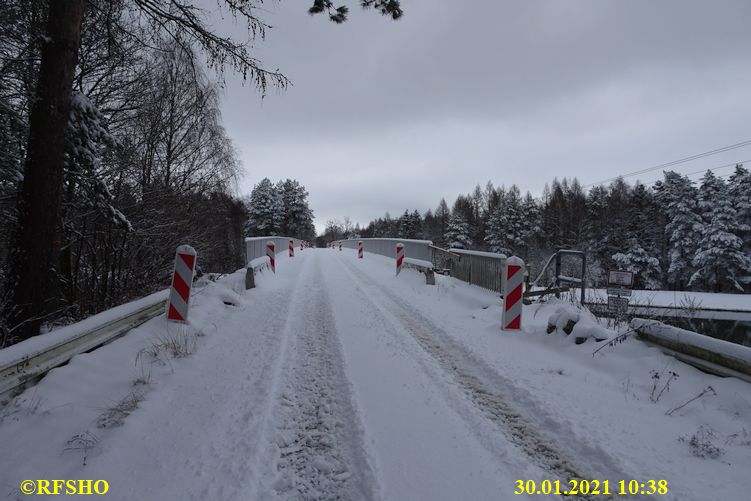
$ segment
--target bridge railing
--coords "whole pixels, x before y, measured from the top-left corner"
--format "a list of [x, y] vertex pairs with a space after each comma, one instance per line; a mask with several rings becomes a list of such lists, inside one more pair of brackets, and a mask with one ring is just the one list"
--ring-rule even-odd
[[262, 236], [260, 237], [245, 237], [246, 253], [246, 265], [250, 264], [253, 260], [266, 255], [266, 246], [267, 242], [272, 241], [275, 243], [275, 254], [285, 253], [288, 252], [289, 240], [293, 240], [296, 251], [299, 248], [300, 240], [295, 238], [282, 236]]
[[502, 285], [502, 272], [507, 256], [503, 254], [452, 248], [447, 251], [460, 257], [457, 260], [450, 257], [443, 257], [444, 266], [450, 270], [451, 276], [474, 285], [499, 293], [503, 290]]
[[[342, 247], [356, 249], [359, 241], [363, 241], [363, 251], [373, 253], [393, 258], [395, 258], [396, 248], [396, 244], [401, 243], [405, 245], [405, 258], [415, 259], [423, 261], [432, 262], [432, 252], [430, 248], [432, 245], [432, 241], [426, 240], [400, 239], [392, 238], [364, 238], [360, 239], [349, 239], [341, 240]], [[335, 244], [340, 241], [334, 241]]]

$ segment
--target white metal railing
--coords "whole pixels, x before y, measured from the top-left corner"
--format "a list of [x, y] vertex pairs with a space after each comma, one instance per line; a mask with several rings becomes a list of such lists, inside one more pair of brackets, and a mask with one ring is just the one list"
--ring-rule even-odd
[[300, 240], [295, 238], [282, 236], [262, 236], [260, 237], [249, 237], [245, 238], [246, 252], [246, 265], [255, 259], [266, 255], [266, 246], [267, 242], [272, 241], [275, 245], [275, 254], [278, 254], [282, 252], [288, 252], [289, 241], [293, 239], [295, 251], [299, 251]]
[[[396, 254], [396, 244], [401, 243], [404, 245], [405, 257], [418, 260], [432, 262], [432, 255], [431, 251], [432, 241], [426, 240], [421, 240], [390, 238], [363, 238], [361, 239], [349, 239], [341, 240], [342, 246], [348, 248], [357, 249], [358, 242], [363, 241], [363, 251], [382, 255], [388, 257], [395, 258]], [[340, 241], [338, 240], [333, 242], [336, 246]]]
[[460, 255], [459, 259], [449, 259], [449, 267], [451, 275], [458, 279], [483, 288], [502, 294], [503, 288], [502, 283], [503, 269], [507, 256], [503, 254], [489, 252], [468, 250], [452, 248], [447, 251]]

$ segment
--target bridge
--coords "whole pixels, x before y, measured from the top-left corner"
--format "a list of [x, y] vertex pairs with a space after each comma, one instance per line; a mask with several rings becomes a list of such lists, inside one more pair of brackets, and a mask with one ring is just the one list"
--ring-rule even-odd
[[[633, 339], [617, 344], [617, 337], [571, 303], [556, 300], [524, 306], [522, 331], [500, 331], [501, 300], [497, 292], [449, 276], [435, 275], [435, 285], [427, 285], [424, 255], [411, 258], [411, 266], [396, 276], [390, 242], [358, 259], [356, 242], [322, 249], [302, 248], [296, 240], [294, 257], [280, 249], [273, 272], [261, 256], [248, 255], [254, 287], [247, 289], [247, 271], [204, 275], [193, 285], [188, 323], [169, 323], [163, 315], [166, 291], [0, 351], [0, 382], [27, 378], [1, 411], [0, 439], [7, 454], [0, 456], [3, 493], [11, 492], [24, 479], [105, 479], [114, 499], [541, 499], [537, 493], [571, 488], [570, 479], [592, 480], [579, 499], [601, 499], [605, 484], [612, 496], [630, 480], [667, 479], [671, 500], [740, 499], [745, 491], [751, 451], [738, 434], [751, 417], [751, 385], [736, 378], [721, 378], [701, 372]], [[702, 476], [690, 446], [679, 439], [697, 434], [697, 423], [710, 423], [732, 461], [711, 476]], [[39, 379], [36, 365], [59, 365], [53, 358], [73, 342], [84, 352]], [[693, 398], [706, 386], [719, 395]], [[570, 333], [563, 332], [570, 319], [576, 324]], [[677, 383], [667, 370], [681, 374]], [[600, 494], [591, 493], [596, 479]], [[682, 460], [680, 470], [669, 466]]]

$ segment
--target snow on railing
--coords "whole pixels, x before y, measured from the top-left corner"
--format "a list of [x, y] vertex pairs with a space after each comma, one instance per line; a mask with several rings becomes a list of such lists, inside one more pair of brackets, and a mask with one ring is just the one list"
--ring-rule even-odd
[[723, 376], [733, 376], [751, 382], [751, 348], [672, 326], [653, 320], [635, 318], [630, 321], [631, 328], [635, 331], [642, 340], [658, 345], [669, 354], [702, 370]]
[[34, 337], [0, 350], [0, 403], [7, 401], [24, 388], [32, 384], [51, 369], [67, 362], [75, 355], [89, 351], [121, 336], [137, 326], [165, 312], [165, 302], [168, 296], [168, 289], [94, 315], [80, 322], [63, 327], [46, 334]]

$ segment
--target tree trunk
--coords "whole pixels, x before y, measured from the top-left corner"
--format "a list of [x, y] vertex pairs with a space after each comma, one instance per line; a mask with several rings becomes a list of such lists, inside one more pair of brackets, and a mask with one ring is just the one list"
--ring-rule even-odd
[[72, 85], [80, 42], [81, 29], [85, 0], [50, 0], [46, 37], [43, 47], [36, 94], [30, 117], [30, 130], [23, 182], [18, 201], [18, 224], [9, 275], [15, 308], [11, 324], [17, 326], [13, 334], [22, 339], [37, 335], [43, 318], [55, 308], [54, 263], [56, 251], [59, 247], [57, 226], [60, 207], [63, 176], [65, 137], [70, 112]]

